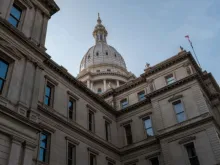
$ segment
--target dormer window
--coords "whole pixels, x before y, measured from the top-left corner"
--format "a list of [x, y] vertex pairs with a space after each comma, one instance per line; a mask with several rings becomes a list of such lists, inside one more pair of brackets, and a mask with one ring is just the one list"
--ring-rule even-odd
[[10, 13], [9, 20], [8, 18], [9, 23], [13, 25], [14, 27], [18, 27], [21, 17], [22, 13], [22, 9], [18, 6], [14, 4], [13, 5]]

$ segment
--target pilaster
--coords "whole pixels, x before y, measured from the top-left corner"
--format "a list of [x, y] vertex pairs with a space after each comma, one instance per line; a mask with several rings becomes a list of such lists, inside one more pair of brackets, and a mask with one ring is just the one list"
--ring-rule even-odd
[[28, 142], [25, 142], [24, 157], [23, 161], [23, 165], [31, 165], [32, 163], [33, 154], [34, 150], [36, 147], [36, 145]]

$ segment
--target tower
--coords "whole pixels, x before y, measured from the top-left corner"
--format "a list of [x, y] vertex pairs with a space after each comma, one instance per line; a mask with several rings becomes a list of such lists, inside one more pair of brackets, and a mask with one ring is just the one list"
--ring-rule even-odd
[[111, 88], [116, 88], [132, 79], [136, 78], [135, 77], [132, 73], [127, 71], [126, 64], [123, 57], [121, 55], [115, 48], [107, 44], [107, 39], [108, 33], [105, 27], [102, 23], [102, 21], [99, 14], [98, 15], [97, 24], [94, 29], [93, 34], [93, 36], [95, 40], [95, 45], [90, 48], [84, 56], [82, 60], [80, 65], [80, 69], [79, 73], [77, 77], [80, 81], [84, 82], [87, 86], [89, 88], [95, 92], [97, 93], [101, 93]]

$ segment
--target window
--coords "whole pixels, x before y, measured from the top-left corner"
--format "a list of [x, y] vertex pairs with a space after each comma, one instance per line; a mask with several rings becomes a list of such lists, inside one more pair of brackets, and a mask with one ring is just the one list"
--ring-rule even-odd
[[154, 157], [156, 158], [152, 158], [150, 159], [151, 165], [159, 165], [159, 162], [158, 157]]
[[185, 121], [186, 119], [186, 118], [183, 106], [182, 102], [179, 100], [173, 103], [174, 108], [177, 118], [177, 120], [179, 123]]
[[189, 160], [191, 165], [200, 165], [197, 155], [195, 149], [193, 142], [190, 143], [185, 145], [186, 151], [187, 151]]
[[96, 70], [96, 72], [100, 72], [100, 70]]
[[89, 120], [89, 131], [95, 132], [94, 131], [94, 114], [90, 109], [89, 112], [89, 118], [88, 116]]
[[105, 121], [105, 132], [106, 140], [109, 141], [110, 141], [110, 123], [107, 121]]
[[3, 88], [6, 78], [8, 70], [8, 68], [9, 64], [0, 59], [0, 93], [2, 93]]
[[89, 161], [90, 164], [88, 165], [96, 165], [96, 155], [95, 155], [91, 153], [90, 152], [89, 158], [90, 156]]
[[76, 106], [76, 100], [75, 100], [71, 98], [70, 97], [68, 104], [68, 115], [69, 119], [74, 120], [75, 120], [75, 116]]
[[106, 50], [106, 55], [108, 55], [108, 52]]
[[115, 57], [117, 57], [117, 54], [115, 52]]
[[54, 86], [51, 84], [47, 82], [46, 89], [45, 88], [45, 93], [44, 104], [48, 106], [52, 106], [52, 102], [53, 92]]
[[152, 118], [148, 117], [144, 119], [144, 125], [146, 132], [147, 136], [154, 136], [152, 125], [151, 119]]
[[48, 163], [49, 161], [49, 145], [50, 135], [47, 133], [44, 132], [40, 134], [40, 141], [39, 156], [39, 161], [45, 162]]
[[110, 72], [111, 70], [112, 69], [107, 69], [107, 72]]
[[132, 138], [131, 125], [129, 124], [124, 126], [126, 138], [127, 145], [134, 143], [133, 142]]
[[20, 9], [17, 5], [13, 4], [10, 14], [9, 19], [8, 18], [9, 23], [13, 25], [14, 27], [18, 27], [18, 25], [20, 21], [22, 12], [21, 7]]
[[108, 161], [108, 165], [115, 165], [113, 163], [109, 162]]
[[141, 101], [145, 99], [145, 91], [142, 91], [138, 93], [138, 100]]
[[96, 52], [96, 55], [99, 56], [99, 52]]
[[68, 165], [75, 165], [76, 163], [76, 153], [75, 149], [77, 149], [74, 147], [76, 146], [70, 143], [68, 143]]
[[165, 77], [167, 85], [171, 84], [171, 83], [175, 82], [175, 78], [174, 78], [173, 74], [171, 74]]
[[90, 55], [88, 55], [88, 59], [90, 59]]
[[122, 100], [121, 99], [120, 106], [121, 104], [121, 109], [126, 108], [128, 105], [128, 99], [126, 98]]
[[102, 93], [102, 89], [100, 88], [98, 88], [97, 92], [98, 94]]

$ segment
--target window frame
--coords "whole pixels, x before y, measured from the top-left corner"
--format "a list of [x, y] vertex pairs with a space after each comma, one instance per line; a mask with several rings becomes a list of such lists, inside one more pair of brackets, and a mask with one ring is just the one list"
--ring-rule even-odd
[[[18, 29], [21, 30], [23, 25], [26, 14], [26, 11], [28, 7], [23, 2], [16, 0], [14, 1], [12, 1], [10, 5], [10, 7], [7, 14], [7, 20], [13, 27]], [[14, 5], [18, 7], [18, 9], [19, 7], [21, 11], [21, 15], [19, 20], [18, 23], [17, 27], [16, 27], [9, 22], [9, 19], [11, 15], [11, 12], [12, 8]]]
[[[187, 118], [187, 114], [185, 108], [184, 103], [182, 99], [182, 98], [175, 100], [171, 102], [172, 104], [173, 110], [177, 123], [182, 123], [182, 122], [186, 121], [188, 117]], [[177, 114], [175, 108], [175, 104], [176, 102], [180, 102], [182, 105], [183, 112], [182, 110], [182, 112]], [[184, 113], [185, 117], [185, 120], [184, 120], [180, 122], [178, 120], [178, 119], [177, 115], [182, 113], [183, 113]]]
[[[44, 92], [44, 96], [43, 101], [44, 105], [49, 106], [47, 107], [52, 107], [53, 109], [54, 100], [55, 86], [53, 83], [50, 82], [52, 81], [46, 80]], [[46, 92], [47, 87], [48, 85], [51, 89], [51, 90], [50, 94], [51, 92], [50, 103], [49, 105], [45, 104]]]
[[[76, 114], [77, 104], [77, 100], [71, 96], [68, 96], [67, 111], [68, 120], [71, 121], [76, 121]], [[73, 109], [71, 110], [72, 112], [72, 118], [71, 120], [70, 115], [69, 102], [72, 101], [73, 103]]]
[[[129, 102], [128, 98], [124, 98], [120, 100], [120, 108], [123, 109], [127, 108], [129, 106]], [[122, 103], [125, 99], [127, 102], [126, 106], [124, 107], [123, 108]]]
[[[87, 119], [88, 127], [88, 131], [93, 132], [91, 133], [95, 133], [95, 111], [91, 110], [93, 109], [88, 109], [88, 121]], [[90, 116], [89, 118], [90, 112], [92, 115], [92, 120], [91, 127], [91, 131], [90, 128], [90, 120], [89, 122], [90, 118], [89, 120]]]
[[[123, 126], [125, 138], [125, 142], [127, 142], [124, 144], [129, 145], [130, 145], [134, 143], [133, 138], [132, 129], [131, 122], [128, 123], [124, 125]], [[128, 143], [128, 138], [126, 130], [127, 125], [128, 126], [130, 126], [130, 129], [131, 133], [130, 131], [131, 139], [131, 143]]]
[[[110, 142], [111, 140], [111, 124], [108, 120], [104, 120], [105, 124], [105, 137], [106, 141]], [[106, 128], [106, 123], [108, 125]]]
[[152, 159], [158, 158], [157, 159], [159, 164], [157, 165], [160, 165], [160, 161], [159, 156], [155, 156], [153, 157], [152, 157], [148, 159], [150, 164], [150, 165], [154, 165], [152, 163]]
[[[145, 98], [146, 93], [145, 90], [141, 90], [143, 91], [139, 91], [137, 94], [138, 98], [138, 101], [142, 101], [146, 99]], [[144, 99], [140, 99], [140, 97], [139, 97], [142, 92], [144, 93], [144, 98], [143, 96]]]
[[[166, 85], [169, 85], [175, 82], [176, 82], [176, 78], [174, 73], [170, 73], [168, 74], [164, 77], [165, 79]], [[170, 82], [166, 80], [172, 75], [173, 79], [174, 80]]]
[[102, 88], [98, 88], [97, 91], [98, 94], [101, 94], [102, 92]]
[[5, 78], [4, 79], [0, 77], [0, 80], [2, 80], [2, 87], [0, 89], [0, 95], [2, 95], [6, 82], [8, 75], [10, 67], [9, 65], [11, 64], [9, 63], [3, 59], [1, 57], [0, 60], [1, 61], [8, 66], [7, 67], [5, 74]]
[[70, 165], [76, 165], [76, 145], [72, 143], [69, 141], [67, 141], [67, 165], [69, 165], [69, 146], [72, 147], [73, 150], [72, 153], [73, 158], [70, 160], [72, 160], [72, 164]]
[[[154, 137], [155, 135], [155, 133], [153, 127], [152, 116], [150, 115], [146, 115], [148, 116], [145, 116], [142, 118], [143, 126], [145, 134], [145, 135], [147, 138], [150, 137]], [[150, 119], [151, 125], [152, 126], [146, 129], [145, 126], [145, 120], [148, 120], [146, 119]], [[153, 136], [148, 135], [147, 130], [148, 129], [152, 129], [153, 135]]]
[[[38, 150], [37, 159], [39, 162], [48, 163], [49, 165], [50, 160], [50, 156], [51, 142], [51, 133], [50, 133], [46, 131], [43, 131], [39, 133], [39, 143]], [[47, 144], [46, 152], [45, 161], [40, 160], [39, 156], [40, 156], [41, 145], [40, 147], [41, 143], [41, 136], [42, 134], [47, 135], [47, 142], [46, 146]]]
[[90, 162], [90, 156], [92, 155], [94, 158], [95, 163], [93, 165], [97, 165], [97, 157], [99, 154], [99, 152], [89, 147], [87, 148], [88, 152], [88, 165], [91, 165]]
[[197, 159], [200, 165], [201, 165], [200, 161], [201, 162], [199, 159], [196, 148], [195, 144], [195, 140], [191, 140], [193, 141], [188, 141], [182, 144], [181, 143], [184, 152], [185, 158], [187, 161], [189, 165], [191, 165], [190, 160], [186, 146], [192, 144], [193, 144], [195, 151]]

